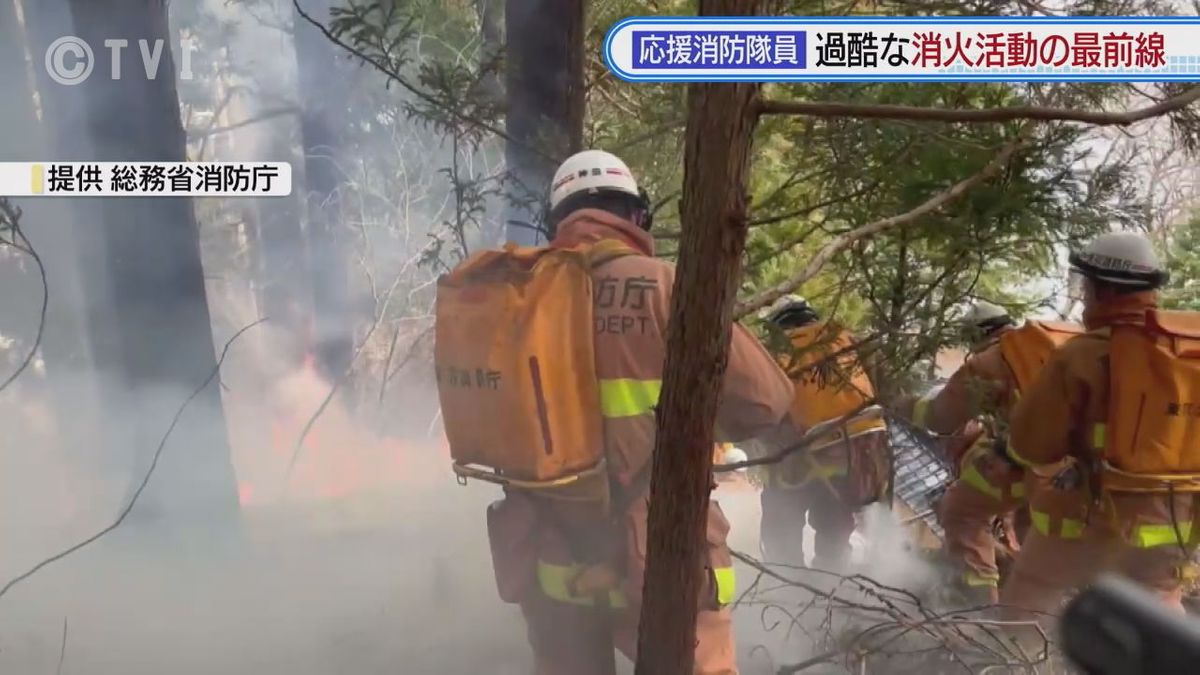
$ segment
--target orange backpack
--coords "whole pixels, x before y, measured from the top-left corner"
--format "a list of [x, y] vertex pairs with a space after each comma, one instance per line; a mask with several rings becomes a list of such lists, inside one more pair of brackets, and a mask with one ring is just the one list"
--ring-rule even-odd
[[[843, 416], [860, 408], [874, 396], [873, 386], [858, 360], [851, 335], [837, 326], [824, 322], [816, 322], [788, 332], [794, 352], [782, 355], [778, 361], [795, 385], [795, 395], [790, 413], [793, 420], [806, 428]], [[849, 432], [854, 433], [871, 428], [883, 427], [882, 421], [870, 420], [853, 425]]]
[[435, 306], [435, 370], [443, 420], [455, 471], [460, 475], [521, 487], [554, 487], [603, 471], [604, 443], [593, 343], [592, 267], [634, 252], [619, 242], [607, 240], [592, 245], [569, 249], [509, 246], [502, 250], [476, 253], [438, 281]]
[[1200, 474], [1200, 313], [1153, 310], [1148, 312], [1145, 326], [1121, 325], [1112, 327], [1110, 347], [1110, 398], [1107, 427], [1097, 440], [1104, 448], [1106, 461], [1119, 472], [1150, 476], [1161, 474], [1162, 480], [1181, 479], [1194, 485], [1175, 488], [1193, 490], [1200, 489], [1186, 474]]
[[1051, 321], [1027, 320], [1022, 327], [1002, 333], [999, 339], [1002, 356], [1013, 374], [1016, 382], [1018, 392], [1026, 391], [1033, 383], [1053, 352], [1060, 346], [1073, 338], [1086, 332], [1085, 327], [1074, 323]]

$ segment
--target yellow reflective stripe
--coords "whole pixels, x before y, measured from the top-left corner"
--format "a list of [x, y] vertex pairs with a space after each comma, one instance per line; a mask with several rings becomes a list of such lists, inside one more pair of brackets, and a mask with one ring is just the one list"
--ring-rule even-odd
[[1023, 480], [1017, 480], [1010, 486], [1010, 496], [1016, 499], [1021, 499], [1025, 497], [1027, 493], [1025, 484], [1024, 484]]
[[[550, 598], [556, 601], [583, 606], [594, 606], [594, 599], [590, 597], [581, 597], [573, 595], [570, 591], [570, 580], [576, 577], [582, 569], [582, 565], [557, 565], [538, 560], [537, 577], [541, 590]], [[626, 600], [624, 594], [618, 590], [610, 590], [609, 595], [609, 607], [615, 609], [622, 609], [626, 607]]]
[[987, 495], [998, 500], [1002, 498], [1002, 494], [1001, 490], [990, 484], [982, 474], [978, 470], [974, 464], [968, 464], [962, 471], [961, 478], [966, 484]]
[[966, 585], [972, 587], [998, 587], [999, 583], [999, 575], [995, 573], [987, 574], [979, 574], [969, 570], [964, 572], [963, 576], [963, 580]]
[[618, 378], [619, 379], [600, 379], [599, 384], [601, 412], [604, 418], [620, 418], [636, 416], [650, 413], [659, 400], [662, 382], [657, 379], [645, 380]]
[[1034, 467], [1036, 464], [1028, 460], [1019, 455], [1010, 440], [1006, 448], [1006, 453], [1010, 459], [1011, 459], [1019, 465], [1027, 468]]
[[1084, 522], [1071, 519], [1063, 519], [1061, 525], [1061, 531], [1060, 536], [1064, 539], [1077, 539], [1082, 537], [1084, 528]]
[[1031, 509], [1030, 511], [1032, 524], [1036, 531], [1040, 534], [1047, 537], [1054, 536], [1064, 539], [1077, 539], [1082, 537], [1084, 528], [1084, 522], [1067, 518], [1062, 519], [1060, 529], [1056, 536], [1050, 533], [1050, 519], [1047, 513], [1035, 511]]
[[842, 465], [822, 465], [813, 463], [805, 482], [816, 479], [827, 479], [846, 475], [846, 467]]
[[1049, 536], [1049, 518], [1048, 514], [1032, 510], [1030, 512], [1032, 524], [1036, 531], [1043, 536]]
[[[1134, 530], [1134, 544], [1139, 548], [1149, 548], [1166, 545], [1178, 545], [1182, 543], [1186, 543], [1190, 540], [1192, 524], [1191, 522], [1181, 522], [1176, 533], [1176, 526], [1169, 524], [1141, 525]], [[1183, 542], [1179, 541], [1182, 536]]]
[[733, 601], [736, 588], [736, 579], [735, 572], [733, 567], [721, 567], [713, 569], [713, 573], [716, 589], [717, 601], [719, 605], [724, 606], [729, 604]]
[[912, 424], [918, 428], [922, 429], [926, 429], [927, 420], [929, 409], [933, 398], [919, 398], [914, 404], [912, 414]]
[[1102, 423], [1099, 423], [1093, 426], [1092, 440], [1093, 446], [1096, 450], [1104, 450], [1106, 446], [1106, 424]]

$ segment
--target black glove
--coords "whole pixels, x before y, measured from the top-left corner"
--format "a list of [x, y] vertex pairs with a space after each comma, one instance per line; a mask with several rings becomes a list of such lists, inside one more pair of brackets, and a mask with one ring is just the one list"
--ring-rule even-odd
[[1083, 473], [1077, 465], [1073, 464], [1056, 473], [1051, 480], [1051, 483], [1054, 488], [1060, 490], [1073, 490], [1077, 489], [1083, 485]]
[[992, 450], [995, 455], [1000, 458], [1011, 467], [1015, 469], [1019, 469], [1023, 468], [1007, 452], [1007, 435], [1001, 435], [993, 441]]

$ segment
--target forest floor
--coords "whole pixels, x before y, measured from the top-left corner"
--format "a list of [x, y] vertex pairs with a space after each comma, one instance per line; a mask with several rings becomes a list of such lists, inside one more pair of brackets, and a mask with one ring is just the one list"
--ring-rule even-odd
[[[393, 494], [339, 516], [323, 506], [321, 518], [261, 512], [248, 514], [238, 543], [187, 541], [175, 536], [148, 541], [132, 534], [137, 528], [123, 527], [94, 545], [48, 568], [0, 600], [0, 673], [104, 675], [211, 674], [279, 675], [471, 673], [526, 675], [530, 663], [520, 611], [496, 598], [484, 528], [484, 508], [497, 495], [482, 485], [462, 488], [450, 483], [413, 490], [398, 501]], [[758, 550], [758, 492], [752, 486], [738, 481], [722, 484], [716, 494], [732, 523], [731, 546], [754, 555]], [[770, 672], [761, 654], [750, 654], [756, 644], [778, 650], [782, 643], [762, 630], [759, 606], [735, 612], [744, 675]], [[23, 566], [4, 556], [4, 577]], [[375, 521], [361, 517], [365, 509], [381, 515]], [[738, 581], [745, 583], [754, 575], [743, 568]], [[68, 623], [64, 650], [63, 619]], [[633, 669], [622, 663], [622, 675]]]

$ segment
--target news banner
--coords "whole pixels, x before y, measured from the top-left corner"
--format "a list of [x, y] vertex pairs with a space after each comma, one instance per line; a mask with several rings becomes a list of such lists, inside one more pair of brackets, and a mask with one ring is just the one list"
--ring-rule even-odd
[[290, 195], [292, 190], [292, 167], [289, 163], [251, 162], [23, 162], [0, 162], [0, 195], [20, 197], [274, 197]]
[[603, 43], [603, 57], [613, 75], [628, 82], [808, 81], [935, 82], [961, 81], [1060, 82], [1103, 81], [1200, 81], [1200, 16], [1181, 17], [631, 17], [612, 25]]
[[[604, 38], [601, 55], [613, 76], [628, 82], [952, 82], [956, 81], [1053, 82], [1200, 82], [1200, 16], [1163, 17], [711, 17], [659, 16], [625, 18], [613, 24]], [[292, 193], [292, 166], [287, 163], [207, 162], [48, 162], [32, 163], [0, 162], [0, 195], [19, 197], [277, 197]]]

